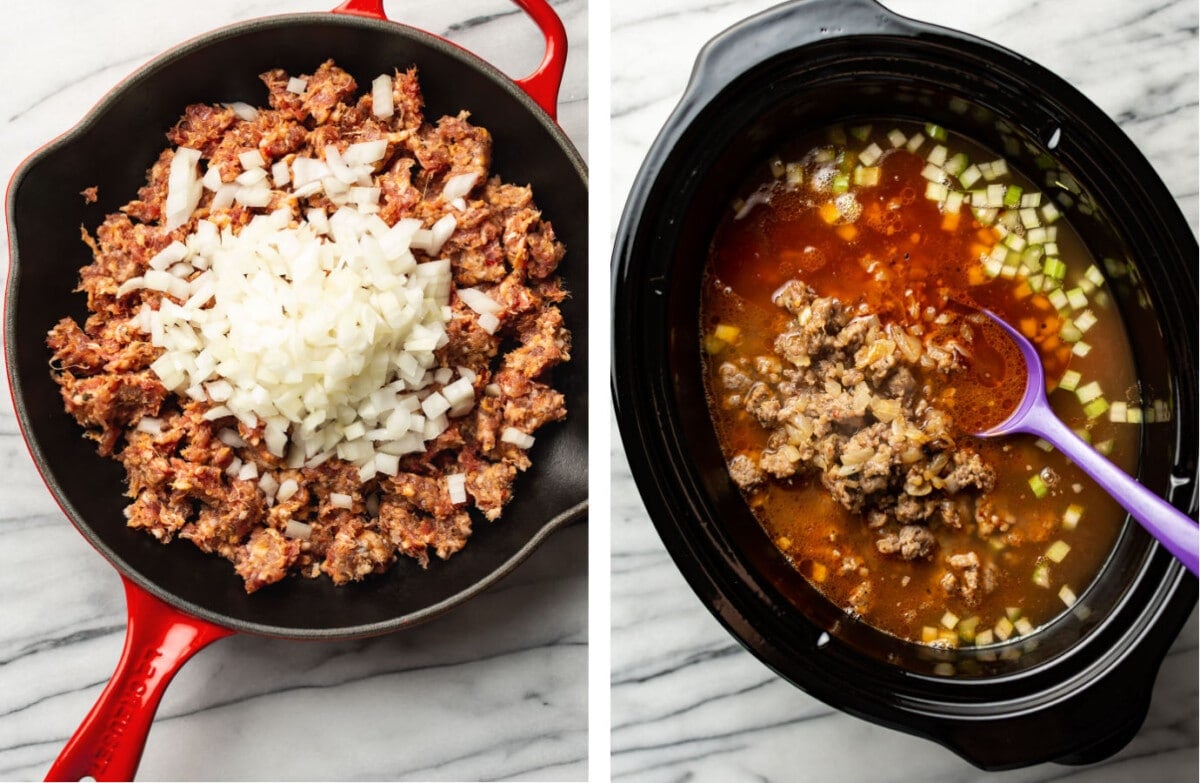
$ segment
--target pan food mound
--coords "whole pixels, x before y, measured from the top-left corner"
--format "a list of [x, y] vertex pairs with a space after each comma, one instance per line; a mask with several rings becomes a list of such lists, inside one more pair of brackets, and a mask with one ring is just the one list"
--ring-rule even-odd
[[401, 553], [427, 565], [431, 553], [445, 559], [465, 546], [475, 520], [498, 520], [541, 426], [566, 416], [565, 398], [548, 383], [549, 368], [570, 359], [570, 336], [557, 305], [567, 296], [555, 271], [565, 252], [527, 187], [505, 183], [491, 173], [491, 136], [464, 112], [427, 122], [416, 69], [379, 76], [362, 96], [353, 78], [329, 60], [309, 75], [264, 72], [270, 106], [188, 105], [136, 197], [84, 238], [95, 259], [79, 273], [90, 315], [83, 325], [64, 317], [47, 337], [65, 408], [128, 474], [128, 523], [165, 543], [179, 537], [230, 560], [250, 593], [294, 573], [344, 584], [387, 570]]

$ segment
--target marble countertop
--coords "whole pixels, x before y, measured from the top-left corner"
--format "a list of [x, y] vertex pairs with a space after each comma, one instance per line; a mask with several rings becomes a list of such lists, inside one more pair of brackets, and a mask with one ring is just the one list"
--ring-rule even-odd
[[[587, 774], [587, 526], [578, 524], [555, 535], [511, 576], [459, 610], [417, 629], [365, 641], [305, 643], [236, 636], [213, 644], [182, 669], [161, 704], [139, 772], [142, 779], [584, 779]], [[66, 520], [38, 477], [18, 431], [6, 384], [0, 384], [0, 547], [9, 557], [0, 584], [0, 779], [40, 779], [100, 692], [120, 653], [126, 624], [120, 579]], [[0, 11], [0, 71], [6, 78], [0, 101], [0, 180], [6, 182], [25, 156], [75, 123], [108, 89], [147, 60], [198, 33], [257, 16], [331, 9], [339, 0], [206, 0], [202, 3], [136, 4], [107, 0], [72, 4], [9, 0]], [[390, 14], [457, 42], [512, 75], [523, 76], [541, 60], [541, 37], [507, 0], [460, 0], [454, 3], [387, 3]], [[585, 0], [556, 0], [571, 43], [560, 104], [560, 123], [585, 155], [587, 138], [587, 8]]]
[[[1162, 666], [1144, 728], [1126, 748], [1103, 764], [1082, 768], [1045, 765], [994, 775], [984, 774], [941, 747], [837, 712], [784, 682], [735, 642], [700, 603], [678, 572], [645, 514], [614, 427], [612, 447], [612, 777], [624, 781], [650, 781], [836, 780], [840, 783], [903, 781], [1194, 781], [1197, 777], [1197, 621], [1194, 613]], [[985, 3], [950, 3], [939, 0], [883, 0], [901, 14], [982, 35], [1033, 58], [1073, 83], [1118, 121], [1154, 164], [1195, 229], [1197, 225], [1197, 8], [1193, 0], [1170, 0], [1150, 6], [1118, 0], [1000, 1]], [[682, 93], [696, 52], [707, 40], [736, 21], [773, 5], [772, 0], [664, 0], [652, 4], [613, 0], [612, 211], [614, 224], [644, 153]]]

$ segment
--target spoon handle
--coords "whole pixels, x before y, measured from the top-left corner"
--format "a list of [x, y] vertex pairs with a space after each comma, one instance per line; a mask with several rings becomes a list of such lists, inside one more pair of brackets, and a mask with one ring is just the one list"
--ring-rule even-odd
[[1099, 453], [1077, 436], [1054, 415], [1035, 410], [1022, 423], [1022, 431], [1040, 436], [1060, 450], [1125, 508], [1130, 514], [1194, 574], [1200, 570], [1200, 530], [1196, 522], [1165, 500], [1146, 488]]

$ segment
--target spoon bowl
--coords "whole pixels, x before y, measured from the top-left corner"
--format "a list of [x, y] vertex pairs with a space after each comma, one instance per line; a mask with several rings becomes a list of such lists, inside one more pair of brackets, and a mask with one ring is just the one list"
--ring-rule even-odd
[[1195, 575], [1200, 567], [1200, 529], [1193, 520], [1162, 498], [1156, 495], [1108, 460], [1079, 437], [1059, 419], [1050, 406], [1046, 393], [1044, 368], [1036, 348], [1026, 337], [992, 312], [982, 311], [1007, 333], [1018, 348], [1026, 369], [1026, 385], [1020, 402], [1008, 417], [995, 426], [977, 433], [976, 437], [987, 438], [1019, 433], [1031, 434], [1042, 438], [1058, 449], [1085, 472]]

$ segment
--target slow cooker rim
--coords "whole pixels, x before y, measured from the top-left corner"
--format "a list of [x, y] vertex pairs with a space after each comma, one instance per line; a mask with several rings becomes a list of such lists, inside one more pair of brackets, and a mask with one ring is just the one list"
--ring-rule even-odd
[[[645, 292], [633, 257], [639, 242], [654, 241], [655, 235], [648, 240], [640, 236], [643, 230], [654, 234], [658, 221], [649, 219], [655, 208], [646, 206], [648, 197], [657, 186], [670, 157], [679, 152], [678, 147], [687, 132], [703, 117], [703, 113], [718, 97], [710, 96], [708, 101], [696, 101], [693, 91], [704, 79], [702, 54], [684, 98], [654, 143], [635, 184], [616, 238], [614, 260], [614, 331], [613, 397], [623, 437], [627, 443], [645, 447], [660, 436], [655, 425], [662, 420], [661, 389], [654, 388], [647, 395], [640, 380], [631, 372], [633, 367], [649, 365], [644, 362], [630, 362], [625, 358], [640, 353], [633, 345], [633, 333], [653, 331], [637, 328], [646, 302], [662, 296], [665, 281], [650, 280], [651, 293]], [[659, 447], [658, 460], [643, 455], [636, 448], [627, 450], [632, 463], [638, 462], [634, 474], [647, 504], [651, 505], [650, 496], [662, 494], [654, 500], [659, 509], [652, 517], [661, 537], [695, 592], [703, 599], [708, 607], [737, 639], [761, 660], [786, 679], [797, 684], [795, 675], [780, 670], [770, 658], [776, 652], [752, 648], [744, 631], [735, 626], [749, 627], [771, 649], [775, 645], [757, 633], [758, 624], [732, 604], [728, 592], [720, 589], [720, 579], [708, 574], [705, 565], [697, 561], [696, 544], [682, 534], [673, 542], [663, 517], [674, 517], [673, 500], [665, 486], [651, 486], [649, 474], [659, 477], [664, 455]], [[1163, 611], [1156, 613], [1150, 627], [1155, 627], [1163, 614], [1178, 602], [1183, 608], [1180, 624], [1195, 599], [1195, 587], [1177, 568], [1172, 579], [1172, 561], [1158, 552], [1144, 562], [1135, 581], [1150, 578], [1151, 570], [1160, 576], [1156, 593]], [[935, 32], [926, 31], [920, 36], [923, 42], [944, 39], [943, 43], [960, 49], [965, 42], [993, 55], [998, 51], [1018, 61], [1022, 68], [1048, 73], [1035, 63], [986, 42], [939, 29]], [[1117, 133], [1116, 143], [1137, 150], [1113, 122], [1075, 89], [1068, 88], [1074, 101], [1081, 104], [1092, 113], [1099, 113]], [[1150, 172], [1149, 187], [1165, 190], [1144, 157], [1138, 151], [1129, 165], [1140, 166]], [[1155, 216], [1176, 224], [1170, 238], [1178, 240], [1178, 208], [1169, 217]], [[867, 710], [867, 716], [886, 723], [888, 717], [877, 710]], [[799, 47], [779, 57], [793, 57], [813, 45]], [[709, 580], [711, 590], [704, 590], [696, 583], [698, 579]], [[914, 731], [913, 724], [903, 726], [906, 731]], [[938, 687], [954, 681], [937, 681]], [[731, 81], [722, 90], [733, 89]], [[903, 713], [909, 707], [894, 707]], [[671, 488], [679, 494], [678, 483]], [[1055, 77], [1050, 80], [1067, 85]], [[689, 504], [687, 498], [682, 498], [685, 507]]]

